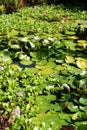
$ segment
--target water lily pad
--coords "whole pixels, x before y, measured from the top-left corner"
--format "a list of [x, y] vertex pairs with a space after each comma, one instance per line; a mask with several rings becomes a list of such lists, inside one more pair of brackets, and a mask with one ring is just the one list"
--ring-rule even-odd
[[47, 64], [47, 60], [39, 60], [41, 61], [37, 61], [36, 64], [36, 65], [41, 66], [42, 66]]
[[82, 58], [76, 58], [77, 61], [76, 62], [77, 66], [82, 69], [87, 69], [87, 60]]
[[57, 65], [55, 68], [55, 70], [59, 71], [64, 70], [64, 67], [61, 65]]
[[10, 46], [13, 50], [14, 49], [19, 50], [20, 48], [20, 46], [15, 44]]
[[87, 99], [85, 98], [80, 98], [79, 102], [84, 105], [87, 105]]
[[70, 104], [69, 102], [68, 109], [72, 112], [78, 112], [79, 111], [78, 106], [76, 106], [71, 102]]
[[73, 31], [66, 31], [65, 34], [70, 35], [75, 35], [75, 32]]
[[50, 61], [48, 62], [47, 62], [46, 66], [50, 67], [51, 68], [55, 68], [56, 66], [56, 64], [54, 62]]
[[71, 56], [66, 56], [66, 60], [65, 58], [66, 63], [74, 63], [75, 59]]
[[24, 42], [28, 42], [28, 37], [22, 37], [18, 38], [18, 40]]
[[32, 67], [28, 68], [26, 66], [26, 73], [32, 74], [36, 74], [40, 71], [36, 68], [30, 68]]
[[54, 72], [53, 68], [49, 67], [45, 65], [43, 66], [36, 66], [36, 68], [40, 69], [40, 70], [39, 74], [43, 74], [48, 75], [52, 74]]
[[78, 41], [78, 46], [81, 46], [85, 49], [87, 45], [87, 44], [86, 40], [78, 40], [77, 43]]
[[67, 36], [67, 38], [75, 40], [78, 40], [80, 38], [78, 36], [74, 35], [72, 36]]
[[32, 61], [29, 61], [23, 60], [19, 62], [23, 65], [31, 65], [32, 63]]
[[79, 106], [79, 108], [81, 111], [85, 111], [86, 112], [87, 110], [87, 106]]
[[19, 32], [15, 30], [11, 30], [13, 31], [7, 33], [7, 37], [10, 38], [11, 38], [18, 35]]
[[82, 44], [86, 43], [86, 40], [78, 40], [77, 42]]
[[83, 124], [79, 126], [77, 130], [87, 130], [87, 124]]

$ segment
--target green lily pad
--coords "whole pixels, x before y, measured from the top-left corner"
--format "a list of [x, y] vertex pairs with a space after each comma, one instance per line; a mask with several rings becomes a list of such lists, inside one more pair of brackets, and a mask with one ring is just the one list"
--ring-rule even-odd
[[70, 35], [75, 35], [75, 32], [73, 31], [66, 31], [65, 34]]
[[56, 64], [54, 62], [50, 61], [48, 62], [47, 62], [46, 66], [50, 67], [51, 68], [55, 68], [56, 66]]
[[76, 62], [77, 66], [82, 69], [87, 69], [87, 60], [83, 58], [79, 58], [81, 57], [75, 59], [78, 60]]
[[26, 73], [32, 74], [36, 74], [40, 71], [36, 68], [26, 68], [25, 72], [26, 70]]
[[10, 46], [12, 47], [10, 48], [18, 50], [20, 49], [20, 46], [15, 44]]
[[87, 106], [83, 106], [85, 107], [81, 106], [79, 107], [80, 109], [81, 110], [86, 112], [87, 110]]
[[87, 105], [87, 99], [85, 98], [80, 98], [79, 102], [84, 105]]
[[64, 67], [61, 65], [56, 65], [55, 70], [59, 71], [64, 70]]
[[87, 130], [87, 125], [85, 124], [81, 125], [80, 125], [77, 130]]
[[79, 111], [78, 106], [76, 106], [71, 102], [70, 104], [69, 102], [68, 109], [72, 112], [78, 112]]
[[23, 60], [19, 62], [24, 65], [31, 65], [33, 62], [29, 60], [30, 61]]
[[71, 56], [66, 56], [66, 61], [65, 59], [66, 63], [74, 63], [75, 59]]
[[18, 35], [19, 32], [15, 30], [11, 30], [13, 31], [7, 33], [7, 37], [10, 38], [11, 38]]

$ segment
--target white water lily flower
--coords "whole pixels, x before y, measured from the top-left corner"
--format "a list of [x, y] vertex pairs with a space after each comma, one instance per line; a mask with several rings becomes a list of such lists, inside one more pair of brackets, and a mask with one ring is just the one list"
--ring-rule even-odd
[[52, 130], [52, 128], [48, 128], [48, 130]]
[[74, 106], [73, 108], [76, 109], [74, 108], [78, 108], [78, 106]]
[[46, 125], [46, 123], [44, 122], [42, 122], [42, 126], [45, 127]]
[[31, 58], [27, 56], [25, 59], [25, 60], [29, 61], [30, 59]]
[[0, 71], [4, 70], [4, 69], [1, 65], [0, 67]]
[[67, 92], [70, 92], [70, 86], [68, 84], [64, 83], [64, 85], [63, 83], [61, 87], [62, 89], [65, 88], [69, 91]]
[[35, 47], [34, 43], [30, 42], [29, 42], [31, 47], [34, 48]]
[[25, 60], [29, 61], [30, 59], [30, 57], [26, 55], [21, 54], [20, 57], [21, 60]]
[[27, 42], [28, 41], [28, 37], [23, 37], [25, 38], [21, 38], [22, 43], [23, 42]]
[[84, 76], [87, 72], [86, 70], [81, 70], [83, 71], [79, 74], [82, 76]]
[[37, 126], [35, 126], [33, 130], [39, 130], [39, 127]]
[[54, 38], [48, 37], [48, 41], [49, 40], [53, 42], [54, 40]]
[[80, 80], [80, 87], [85, 84], [85, 81], [84, 80]]
[[49, 89], [53, 89], [54, 87], [54, 85], [49, 85], [48, 87]]
[[44, 41], [44, 43], [49, 44], [49, 42], [46, 38]]
[[35, 35], [34, 40], [38, 40], [39, 38], [39, 36], [36, 36]]

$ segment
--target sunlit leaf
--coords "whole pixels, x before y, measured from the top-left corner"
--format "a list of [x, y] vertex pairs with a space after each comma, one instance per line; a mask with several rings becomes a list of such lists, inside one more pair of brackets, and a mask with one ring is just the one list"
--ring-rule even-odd
[[66, 60], [65, 58], [66, 63], [74, 63], [75, 59], [71, 56], [66, 56]]
[[68, 35], [74, 35], [76, 33], [73, 31], [74, 32], [70, 31], [66, 31], [65, 33]]
[[23, 60], [19, 62], [23, 65], [31, 65], [32, 63], [32, 61]]
[[76, 62], [77, 66], [82, 69], [87, 69], [87, 60], [82, 58], [76, 58], [77, 61]]

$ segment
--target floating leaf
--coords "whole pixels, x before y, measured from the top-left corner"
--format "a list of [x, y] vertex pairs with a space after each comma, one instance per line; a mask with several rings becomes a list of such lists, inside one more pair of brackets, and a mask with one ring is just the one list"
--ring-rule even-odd
[[22, 37], [18, 38], [20, 41], [24, 42], [28, 42], [28, 37]]
[[78, 46], [81, 46], [85, 49], [87, 45], [87, 44], [86, 40], [78, 40], [77, 43], [78, 41]]
[[66, 56], [66, 60], [65, 58], [66, 63], [74, 63], [75, 59], [71, 56]]
[[7, 37], [10, 38], [11, 38], [18, 35], [19, 32], [15, 30], [11, 30], [13, 31], [7, 33]]
[[16, 50], [20, 49], [20, 46], [15, 44], [13, 45], [11, 45], [12, 50], [13, 49], [17, 49]]
[[87, 110], [87, 106], [83, 107], [84, 106], [79, 106], [79, 109], [86, 112]]
[[53, 73], [54, 72], [53, 68], [49, 67], [45, 65], [44, 66], [40, 66], [36, 65], [36, 68], [40, 69], [39, 75], [40, 74], [44, 74], [49, 75]]
[[75, 35], [75, 32], [73, 31], [66, 31], [65, 34], [70, 35]]
[[59, 71], [64, 70], [64, 67], [61, 65], [57, 65], [55, 68], [55, 70]]
[[77, 120], [78, 118], [79, 112], [76, 113], [72, 116], [72, 120]]
[[56, 64], [54, 62], [50, 61], [48, 62], [47, 62], [46, 66], [50, 67], [51, 68], [55, 68], [56, 66]]
[[30, 68], [32, 67], [28, 68], [26, 66], [26, 73], [33, 74], [37, 74], [39, 70], [36, 68]]
[[80, 98], [79, 102], [84, 105], [87, 105], [87, 99], [85, 98]]
[[85, 124], [81, 125], [80, 125], [77, 130], [87, 130], [87, 125]]
[[19, 62], [23, 65], [31, 65], [32, 63], [32, 61], [29, 61], [23, 60]]
[[68, 108], [71, 112], [75, 112], [79, 111], [78, 106], [76, 106], [71, 102], [70, 104], [69, 102]]
[[66, 36], [70, 39], [77, 40], [80, 38], [78, 36], [74, 35], [72, 36]]
[[77, 66], [82, 69], [87, 69], [87, 60], [82, 58], [76, 58], [77, 61], [76, 62]]

